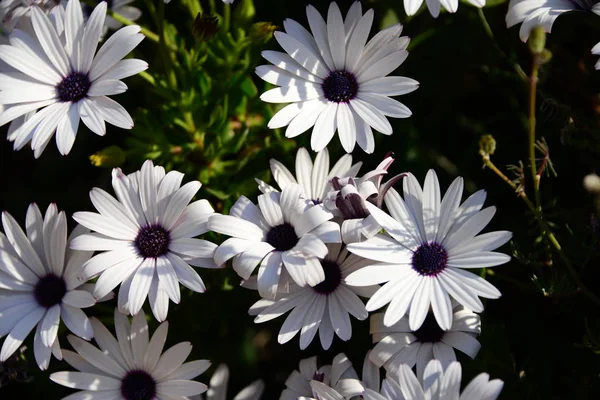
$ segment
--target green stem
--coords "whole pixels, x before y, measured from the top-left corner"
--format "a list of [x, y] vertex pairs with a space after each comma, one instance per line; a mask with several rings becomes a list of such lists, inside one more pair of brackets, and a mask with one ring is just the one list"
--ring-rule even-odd
[[139, 76], [148, 82], [153, 86], [156, 86], [156, 83], [155, 78], [146, 71], [141, 71], [143, 72], [138, 73], [138, 77]]
[[[115, 12], [111, 10], [107, 10], [107, 14], [116, 20], [124, 25], [130, 26], [131, 25], [139, 25], [135, 22], [130, 20]], [[145, 35], [145, 37], [154, 42], [158, 43], [160, 40], [159, 36], [155, 33], [144, 27], [140, 26], [141, 28], [141, 33]]]
[[486, 18], [482, 8], [478, 8], [478, 15], [484, 29], [489, 38], [491, 39], [494, 46], [504, 59], [509, 64], [513, 67], [520, 78], [524, 80], [524, 81], [528, 79], [527, 74], [523, 70], [518, 63], [514, 62], [502, 49], [498, 44], [496, 40], [493, 32]]
[[539, 55], [533, 55], [531, 76], [529, 78], [529, 133], [528, 137], [529, 149], [529, 160], [535, 198], [536, 209], [541, 213], [541, 201], [539, 188], [540, 186], [540, 177], [538, 174], [535, 155], [536, 120], [536, 107], [537, 87], [539, 67]]
[[229, 32], [230, 28], [231, 14], [231, 5], [227, 4], [224, 4], [223, 11], [223, 31], [225, 32]]

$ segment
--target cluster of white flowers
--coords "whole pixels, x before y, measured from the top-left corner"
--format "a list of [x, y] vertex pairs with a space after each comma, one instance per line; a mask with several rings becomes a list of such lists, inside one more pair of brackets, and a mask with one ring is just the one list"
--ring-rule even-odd
[[[348, 153], [331, 166], [327, 146], [337, 131], [343, 149], [350, 154], [356, 143], [368, 154], [375, 150], [374, 130], [390, 136], [392, 127], [387, 117], [407, 118], [412, 112], [393, 97], [418, 89], [415, 79], [390, 75], [407, 59], [409, 40], [398, 23], [369, 38], [374, 18], [373, 9], [364, 13], [359, 2], [353, 3], [344, 19], [338, 5], [332, 2], [325, 18], [312, 6], [307, 6], [308, 29], [290, 18], [274, 36], [284, 51], [263, 51], [262, 56], [272, 64], [256, 67], [257, 76], [277, 86], [261, 95], [262, 101], [287, 104], [267, 123], [271, 129], [286, 127], [285, 136], [292, 138], [312, 128], [311, 149], [317, 152], [314, 161], [306, 148], [298, 149], [294, 173], [276, 159], [270, 163], [274, 186], [259, 180], [256, 203], [242, 195], [226, 214], [217, 214], [206, 200], [193, 200], [202, 184], [195, 180], [182, 185], [184, 174], [145, 162], [139, 171], [126, 176], [118, 167], [111, 172], [114, 196], [96, 187], [89, 194], [97, 213], [81, 211], [72, 216], [79, 225], [67, 237], [67, 216], [51, 204], [43, 217], [35, 203], [27, 211], [24, 232], [8, 212], [1, 215], [5, 234], [0, 233], [0, 337], [6, 336], [0, 352], [0, 362], [11, 356], [35, 327], [34, 354], [40, 369], [48, 369], [52, 354], [80, 372], [53, 372], [52, 381], [83, 391], [69, 398], [108, 399], [164, 399], [196, 397], [208, 390], [208, 399], [225, 399], [228, 368], [218, 367], [209, 387], [193, 380], [211, 365], [207, 360], [185, 362], [191, 351], [191, 343], [179, 343], [162, 353], [167, 334], [169, 302], [181, 302], [181, 285], [200, 294], [207, 289], [195, 268], [225, 268], [230, 260], [244, 287], [257, 291], [261, 298], [248, 310], [258, 324], [288, 314], [281, 327], [277, 342], [284, 344], [299, 335], [299, 348], [306, 349], [318, 335], [321, 348], [328, 350], [337, 336], [343, 342], [352, 339], [352, 319], [367, 320], [369, 313], [386, 307], [384, 312], [371, 315], [370, 324], [374, 347], [366, 356], [361, 380], [343, 353], [334, 358], [333, 364], [318, 368], [316, 357], [303, 360], [288, 380], [280, 399], [458, 399], [462, 372], [453, 349], [475, 358], [480, 346], [482, 298], [496, 299], [501, 293], [482, 277], [467, 270], [504, 265], [511, 257], [494, 251], [512, 238], [509, 231], [481, 233], [496, 213], [494, 206], [485, 208], [486, 193], [481, 189], [463, 201], [463, 178], [457, 177], [443, 195], [435, 171], [429, 170], [422, 186], [411, 172], [387, 177], [395, 157], [387, 155], [373, 171], [364, 172]], [[69, 154], [82, 121], [94, 134], [105, 135], [105, 122], [128, 130], [134, 126], [128, 111], [108, 97], [128, 90], [121, 80], [147, 69], [146, 61], [125, 57], [144, 39], [139, 26], [123, 26], [107, 16], [107, 2], [100, 2], [93, 10], [75, 0], [4, 0], [0, 6], [2, 31], [10, 34], [0, 47], [0, 126], [11, 122], [8, 138], [18, 150], [29, 144], [37, 159], [55, 134], [59, 153]], [[509, 27], [522, 22], [521, 37], [526, 40], [532, 27], [542, 25], [549, 31], [559, 13], [577, 9], [599, 11], [586, 2], [571, 0], [512, 0], [507, 18]], [[464, 389], [460, 399], [496, 399], [503, 384], [481, 373]], [[114, 321], [116, 339], [98, 319], [88, 318], [82, 309], [113, 298], [118, 287]], [[114, 0], [110, 9], [133, 20], [141, 16], [130, 0]], [[431, 14], [437, 18], [441, 6], [451, 13], [457, 10], [458, 0], [426, 1]], [[239, 393], [236, 399], [259, 399], [264, 389], [259, 380]], [[156, 320], [162, 323], [150, 337], [143, 309], [146, 299]], [[75, 352], [60, 348], [58, 331], [61, 320], [74, 335], [66, 337]], [[211, 231], [228, 237], [219, 245], [197, 237]], [[421, 0], [405, 0], [406, 13], [413, 16], [423, 4]], [[387, 371], [386, 379], [380, 380], [380, 367]], [[108, 38], [106, 31], [121, 28]], [[480, 8], [485, 1], [470, 0]]]

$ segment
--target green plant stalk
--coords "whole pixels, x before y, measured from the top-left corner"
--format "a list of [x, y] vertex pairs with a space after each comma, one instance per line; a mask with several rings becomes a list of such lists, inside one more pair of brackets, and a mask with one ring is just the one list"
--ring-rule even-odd
[[[127, 26], [135, 25], [139, 25], [135, 22], [130, 20], [115, 12], [111, 10], [107, 10], [107, 14], [116, 20], [124, 25], [129, 25]], [[141, 30], [141, 33], [145, 35], [145, 37], [154, 42], [159, 44], [160, 39], [157, 34], [142, 26], [140, 26]], [[85, 2], [90, 4], [94, 2]]]
[[581, 292], [585, 295], [598, 306], [600, 306], [600, 298], [587, 288], [562, 248], [559, 242], [549, 227], [540, 210], [538, 210], [534, 204], [529, 198], [526, 193], [513, 182], [501, 171], [495, 166], [487, 154], [481, 154], [484, 164], [510, 186], [526, 204], [534, 216], [539, 226], [542, 235], [546, 237], [557, 253], [565, 265], [569, 273]]
[[534, 192], [536, 209], [541, 213], [542, 213], [540, 191], [539, 192], [540, 183], [540, 177], [538, 174], [536, 162], [535, 151], [536, 125], [536, 107], [537, 87], [539, 68], [539, 55], [533, 55], [531, 76], [529, 78], [529, 132], [528, 136], [529, 148], [529, 160]]
[[528, 77], [519, 64], [510, 59], [510, 58], [502, 49], [498, 44], [496, 40], [493, 32], [486, 18], [482, 8], [478, 8], [477, 12], [480, 20], [485, 31], [488, 36], [492, 41], [493, 44], [496, 49], [505, 60], [509, 64], [514, 68], [519, 77], [525, 81], [528, 80]]

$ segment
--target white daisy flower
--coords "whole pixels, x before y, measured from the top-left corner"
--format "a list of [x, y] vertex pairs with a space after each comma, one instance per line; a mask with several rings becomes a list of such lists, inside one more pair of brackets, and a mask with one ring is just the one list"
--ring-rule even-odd
[[[329, 154], [327, 148], [317, 153], [314, 164], [308, 151], [304, 148], [299, 148], [296, 155], [295, 166], [296, 177], [281, 163], [274, 159], [270, 159], [270, 168], [274, 179], [280, 189], [290, 184], [299, 184], [301, 187], [301, 197], [310, 200], [315, 204], [322, 203], [327, 195], [332, 189], [330, 179], [337, 176], [341, 178], [352, 177], [356, 176], [363, 162], [352, 164], [352, 155], [348, 154], [341, 157], [330, 170], [329, 168], [330, 164]], [[259, 189], [263, 194], [278, 190], [258, 179]]]
[[479, 374], [469, 383], [460, 394], [460, 389], [462, 374], [461, 365], [457, 362], [453, 362], [444, 370], [440, 361], [432, 360], [426, 366], [423, 379], [419, 380], [409, 366], [402, 365], [398, 374], [393, 377], [387, 376], [382, 385], [382, 394], [388, 400], [495, 400], [499, 395], [503, 387], [503, 383], [500, 379], [489, 380], [489, 375], [485, 373]]
[[[228, 384], [230, 372], [226, 364], [220, 364], [211, 377], [208, 390], [205, 396], [202, 395], [190, 397], [190, 400], [226, 400], [227, 398]], [[252, 383], [240, 391], [232, 400], [260, 400], [264, 391], [264, 382], [261, 380], [257, 380]]]
[[312, 341], [318, 330], [321, 345], [326, 351], [331, 346], [335, 333], [341, 340], [348, 341], [352, 335], [350, 314], [359, 320], [365, 320], [368, 316], [363, 302], [358, 296], [369, 297], [377, 290], [379, 286], [363, 287], [351, 287], [345, 284], [346, 276], [373, 262], [351, 254], [340, 244], [328, 244], [328, 254], [321, 262], [326, 278], [320, 283], [312, 287], [299, 288], [295, 287], [290, 288], [290, 294], [281, 295], [274, 300], [263, 299], [253, 305], [250, 309], [250, 315], [257, 315], [254, 322], [261, 323], [274, 319], [292, 310], [281, 328], [278, 338], [280, 344], [287, 343], [300, 332], [300, 348], [304, 351]]
[[168, 322], [162, 322], [150, 339], [148, 326], [143, 311], [134, 316], [131, 325], [126, 316], [115, 310], [114, 317], [115, 321], [116, 339], [102, 323], [95, 318], [91, 319], [98, 347], [71, 335], [67, 338], [77, 353], [67, 350], [63, 350], [65, 361], [78, 371], [64, 371], [51, 374], [50, 379], [56, 383], [71, 388], [83, 390], [63, 399], [120, 399], [125, 400], [185, 398], [205, 392], [208, 388], [205, 384], [191, 380], [208, 369], [210, 362], [206, 360], [201, 360], [184, 363], [193, 348], [189, 341], [176, 344], [163, 353], [163, 349], [168, 331]]
[[[317, 356], [301, 360], [299, 364], [299, 370], [295, 370], [287, 379], [285, 383], [286, 387], [281, 394], [279, 400], [297, 400], [301, 397], [313, 397], [313, 390], [314, 382], [320, 383], [335, 390], [340, 388], [345, 382], [351, 379], [358, 380], [358, 376], [349, 359], [343, 353], [339, 353], [333, 360], [332, 364], [317, 368]], [[321, 388], [319, 384], [317, 387]]]
[[[58, 212], [56, 205], [50, 205], [43, 218], [37, 205], [31, 204], [28, 209], [26, 217], [26, 235], [12, 216], [6, 212], [2, 212], [2, 222], [6, 236], [0, 232], [0, 337], [7, 335], [0, 352], [0, 361], [5, 361], [17, 350], [33, 328], [37, 326], [34, 338], [34, 354], [39, 367], [43, 370], [48, 368], [52, 352], [57, 358], [62, 359], [57, 333], [61, 319], [71, 332], [87, 340], [93, 338], [93, 330], [87, 317], [81, 309], [93, 306], [97, 302], [82, 281], [78, 279], [77, 275], [82, 265], [91, 257], [92, 253], [72, 251], [67, 248], [67, 222], [64, 211]], [[70, 239], [79, 236], [86, 230], [78, 226], [71, 235]]]
[[3, 32], [12, 32], [15, 28], [26, 29], [30, 28], [31, 20], [31, 12], [32, 8], [40, 8], [42, 11], [47, 12], [54, 8], [57, 4], [57, 0], [3, 0], [0, 3], [0, 26]]
[[102, 297], [121, 284], [118, 296], [119, 309], [125, 313], [137, 314], [148, 296], [153, 315], [160, 321], [166, 320], [168, 312], [169, 299], [178, 305], [181, 298], [179, 283], [196, 292], [204, 292], [206, 288], [201, 278], [189, 264], [198, 267], [215, 268], [213, 256], [216, 245], [208, 241], [193, 238], [207, 232], [207, 220], [215, 211], [205, 199], [189, 203], [201, 186], [200, 182], [192, 181], [180, 187], [184, 175], [174, 170], [166, 174], [163, 167], [154, 167], [152, 161], [147, 160], [140, 171], [126, 177], [118, 167], [113, 170], [112, 183], [117, 199], [101, 189], [93, 188], [89, 197], [99, 213], [78, 212], [73, 215], [73, 219], [95, 232], [80, 236], [71, 242], [71, 248], [82, 250], [101, 252], [87, 262], [80, 273], [81, 279], [88, 279], [99, 275], [94, 292], [96, 298]]
[[510, 256], [491, 251], [509, 241], [512, 235], [509, 231], [491, 232], [477, 236], [490, 221], [495, 213], [495, 206], [481, 210], [486, 196], [483, 190], [475, 193], [459, 206], [463, 189], [463, 178], [456, 178], [442, 199], [438, 180], [434, 171], [430, 170], [427, 175], [423, 190], [412, 173], [403, 181], [404, 201], [393, 188], [388, 191], [385, 201], [391, 216], [367, 202], [370, 213], [389, 235], [380, 234], [364, 242], [347, 245], [350, 252], [385, 264], [368, 266], [350, 275], [346, 280], [349, 285], [365, 286], [387, 282], [369, 301], [366, 307], [368, 311], [374, 311], [390, 303], [385, 313], [384, 324], [390, 326], [396, 323], [409, 311], [409, 325], [412, 330], [420, 329], [431, 307], [439, 325], [444, 331], [452, 327], [452, 298], [462, 305], [476, 312], [483, 312], [483, 305], [478, 296], [497, 299], [502, 294], [484, 279], [464, 269], [492, 267], [510, 261]]
[[373, 336], [373, 342], [377, 343], [371, 352], [371, 361], [379, 367], [384, 367], [390, 373], [397, 373], [401, 364], [406, 364], [410, 367], [417, 366], [417, 377], [422, 378], [427, 363], [432, 359], [438, 359], [445, 368], [456, 359], [454, 348], [458, 349], [472, 358], [476, 356], [481, 346], [476, 338], [481, 332], [481, 324], [480, 317], [471, 311], [459, 305], [453, 309], [452, 324], [449, 330], [445, 331], [440, 328], [432, 314], [428, 314], [423, 324], [418, 330], [414, 331], [409, 326], [409, 320], [406, 315], [398, 322], [389, 327], [385, 326], [383, 313], [372, 315], [370, 319], [370, 331]]
[[262, 94], [261, 100], [272, 103], [291, 103], [278, 112], [267, 124], [272, 129], [287, 126], [285, 136], [291, 138], [297, 136], [314, 126], [311, 141], [312, 150], [319, 151], [325, 148], [337, 130], [344, 150], [350, 154], [356, 142], [366, 153], [372, 153], [375, 147], [372, 128], [386, 135], [392, 134], [392, 128], [386, 117], [405, 118], [411, 116], [411, 111], [403, 104], [389, 97], [408, 93], [417, 89], [419, 83], [409, 78], [387, 76], [401, 65], [408, 55], [406, 49], [410, 39], [400, 36], [402, 25], [397, 24], [380, 32], [367, 43], [374, 16], [373, 9], [363, 15], [360, 3], [355, 1], [344, 20], [337, 5], [334, 1], [329, 8], [326, 22], [316, 9], [310, 5], [306, 8], [311, 33], [294, 20], [288, 19], [284, 21], [285, 32], [275, 32], [275, 38], [286, 52], [264, 51], [262, 56], [274, 65], [259, 66], [256, 70], [257, 75], [269, 83], [279, 86]]
[[389, 154], [374, 170], [367, 173], [361, 178], [340, 178], [336, 176], [331, 179], [331, 185], [334, 190], [330, 191], [324, 202], [325, 207], [341, 219], [341, 232], [343, 242], [347, 244], [361, 241], [372, 237], [380, 231], [381, 227], [370, 214], [365, 202], [370, 202], [381, 208], [385, 194], [392, 186], [406, 174], [399, 174], [389, 179], [386, 183], [382, 184], [383, 177], [395, 159]]
[[245, 280], [249, 279], [255, 268], [260, 263], [257, 286], [261, 297], [275, 299], [280, 282], [287, 283], [289, 276], [299, 287], [314, 286], [325, 280], [325, 274], [319, 260], [328, 254], [326, 243], [341, 243], [339, 225], [331, 221], [333, 215], [325, 210], [321, 205], [315, 205], [300, 198], [302, 189], [299, 185], [289, 184], [282, 191], [263, 194], [258, 197], [258, 207], [245, 197], [240, 197], [231, 209], [229, 215], [214, 215], [209, 220], [208, 226], [210, 230], [232, 237], [223, 242], [215, 252], [215, 262], [220, 265], [233, 257], [233, 269]]
[[[428, 9], [431, 15], [435, 18], [439, 17], [441, 6], [445, 10], [450, 13], [454, 13], [458, 10], [459, 0], [427, 0], [426, 3]], [[404, 0], [404, 7], [405, 11], [408, 16], [412, 16], [416, 14], [419, 10], [423, 4], [423, 0]], [[485, 6], [486, 0], [466, 0], [471, 4], [476, 7], [481, 8]]]
[[106, 16], [106, 3], [102, 2], [95, 8], [87, 23], [83, 23], [83, 15], [80, 0], [70, 0], [67, 6], [64, 24], [64, 44], [59, 32], [48, 17], [38, 7], [33, 7], [31, 12], [35, 39], [19, 29], [10, 33], [11, 45], [0, 45], [0, 59], [19, 71], [15, 74], [0, 72], [0, 103], [10, 106], [0, 115], [0, 126], [37, 109], [35, 114], [20, 126], [10, 137], [14, 142], [15, 149], [20, 149], [30, 141], [35, 157], [39, 157], [55, 132], [58, 151], [64, 155], [68, 154], [73, 145], [81, 119], [90, 130], [101, 136], [106, 133], [105, 121], [124, 129], [133, 128], [133, 121], [125, 109], [107, 96], [125, 92], [127, 87], [120, 79], [139, 73], [147, 68], [147, 62], [134, 59], [120, 60], [139, 44], [144, 37], [137, 26], [128, 26], [121, 29], [108, 39], [96, 54], [96, 50]]
[[522, 41], [524, 42], [528, 40], [531, 29], [540, 26], [544, 28], [547, 33], [550, 33], [554, 22], [562, 13], [579, 10], [580, 11], [590, 11], [600, 15], [600, 4], [587, 0], [511, 0], [506, 18], [506, 23], [509, 28], [522, 22], [519, 33]]

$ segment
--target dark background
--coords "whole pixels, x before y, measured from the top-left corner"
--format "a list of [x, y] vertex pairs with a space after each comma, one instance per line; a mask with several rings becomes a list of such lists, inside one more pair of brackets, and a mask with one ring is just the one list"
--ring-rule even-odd
[[[422, 84], [416, 92], [399, 97], [414, 113], [408, 120], [391, 120], [395, 133], [390, 137], [376, 134], [376, 153], [368, 156], [357, 148], [353, 157], [366, 163], [363, 172], [375, 166], [390, 149], [397, 157], [391, 173], [411, 171], [422, 181], [428, 168], [435, 168], [444, 190], [457, 175], [465, 177], [467, 195], [483, 187], [488, 191], [488, 205], [497, 205], [498, 211], [488, 230], [513, 230], [515, 239], [502, 249], [517, 256], [511, 263], [497, 267], [488, 279], [504, 294], [501, 299], [485, 302], [486, 309], [482, 316], [482, 349], [474, 361], [457, 351], [463, 370], [463, 383], [483, 371], [506, 382], [501, 399], [546, 399], [599, 398], [599, 349], [589, 344], [600, 339], [599, 309], [577, 291], [559, 258], [538, 241], [539, 232], [524, 204], [495, 174], [483, 168], [477, 145], [481, 134], [492, 134], [498, 143], [493, 162], [504, 171], [507, 164], [527, 163], [527, 85], [514, 71], [512, 64], [517, 62], [527, 73], [531, 67], [526, 46], [518, 39], [518, 27], [507, 30], [504, 20], [507, 2], [484, 8], [498, 47], [484, 31], [476, 8], [462, 2], [456, 15], [444, 13], [434, 20], [427, 11], [407, 20], [401, 0], [363, 2], [363, 9], [375, 7], [377, 26], [388, 26], [393, 11], [405, 25], [403, 34], [413, 38], [408, 59], [395, 74], [414, 78]], [[538, 136], [546, 137], [557, 176], [542, 179], [542, 197], [545, 210], [563, 247], [589, 288], [599, 294], [598, 236], [591, 229], [592, 199], [582, 188], [582, 178], [599, 167], [598, 95], [600, 72], [593, 69], [596, 58], [589, 51], [600, 39], [600, 17], [591, 14], [575, 13], [559, 17], [547, 42], [553, 59], [542, 68], [538, 90]], [[367, 322], [354, 324], [352, 341], [345, 343], [336, 338], [330, 351], [321, 350], [317, 339], [304, 353], [299, 350], [297, 336], [284, 346], [277, 344], [277, 333], [285, 317], [255, 326], [246, 311], [258, 298], [256, 293], [236, 287], [239, 280], [231, 269], [217, 271], [199, 270], [209, 289], [204, 295], [185, 291], [180, 305], [170, 304], [168, 345], [188, 340], [195, 346], [189, 360], [204, 359], [227, 363], [231, 370], [230, 397], [254, 379], [263, 378], [268, 386], [263, 399], [276, 399], [283, 388], [283, 382], [302, 358], [318, 354], [323, 363], [329, 363], [338, 352], [346, 352], [359, 372], [370, 341]], [[10, 142], [0, 139], [0, 209], [8, 211], [22, 224], [28, 204], [35, 201], [43, 210], [53, 201], [69, 215], [79, 210], [94, 210], [87, 194], [94, 185], [110, 191], [110, 170], [92, 167], [87, 156], [111, 144], [122, 145], [129, 132], [111, 127], [104, 138], [97, 137], [81, 125], [72, 153], [62, 158], [52, 142], [37, 161], [29, 148], [15, 153]], [[31, 335], [25, 355], [33, 384], [11, 383], [0, 390], [0, 398], [60, 398], [72, 392], [51, 382], [48, 378], [50, 372], [68, 369], [67, 364], [52, 360], [50, 371], [40, 372], [34, 360]], [[306, 26], [305, 1], [257, 0], [255, 21], [270, 21], [280, 26], [285, 18], [295, 19]], [[135, 76], [127, 81], [130, 91], [116, 98], [130, 111], [157, 100], [145, 94], [144, 82]], [[87, 314], [98, 316], [111, 326], [113, 304], [104, 304], [87, 310]], [[287, 154], [269, 154], [293, 168], [294, 151]], [[335, 160], [342, 151], [336, 136], [329, 147]], [[325, 14], [329, 1], [312, 1]], [[309, 145], [308, 133], [297, 138], [298, 145]], [[130, 173], [142, 164], [133, 163], [122, 167]], [[344, 14], [352, 2], [339, 1]], [[198, 379], [207, 383], [213, 368]], [[198, 197], [212, 199], [203, 189]], [[264, 47], [278, 49], [275, 40]], [[263, 175], [268, 163], [255, 173]], [[256, 78], [260, 90], [265, 85]], [[157, 324], [151, 318], [151, 331]]]

